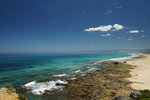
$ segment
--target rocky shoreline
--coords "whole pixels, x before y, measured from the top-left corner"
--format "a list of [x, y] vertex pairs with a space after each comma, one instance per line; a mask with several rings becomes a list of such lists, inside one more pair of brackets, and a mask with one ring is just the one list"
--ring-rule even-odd
[[[128, 64], [125, 62], [119, 62], [105, 61], [101, 63], [101, 65], [97, 65], [98, 70], [86, 73], [84, 76], [78, 75], [74, 77], [76, 79], [72, 80], [67, 80], [68, 84], [65, 84], [57, 83], [56, 86], [64, 86], [64, 88], [62, 89], [55, 90], [53, 91], [45, 90], [43, 95], [49, 96], [60, 95], [58, 94], [63, 94], [66, 96], [65, 99], [60, 99], [63, 100], [143, 100], [138, 98], [145, 97], [147, 98], [150, 97], [150, 93], [149, 90], [143, 91], [145, 92], [141, 91], [141, 92], [136, 90], [131, 87], [131, 82], [128, 80], [127, 80], [130, 76], [131, 78], [130, 71], [130, 70], [134, 68], [135, 66]], [[29, 91], [27, 90], [22, 88], [17, 92], [19, 92], [23, 93]], [[45, 79], [44, 80], [40, 80], [37, 82], [46, 82], [53, 79]], [[66, 78], [62, 78], [62, 80], [64, 79]], [[144, 93], [144, 97], [143, 95], [142, 93]]]
[[[125, 63], [127, 62], [108, 62], [105, 61], [100, 64], [102, 65], [97, 66], [98, 70], [91, 72], [87, 73], [83, 76], [79, 75], [76, 76], [74, 80], [67, 80], [68, 82], [68, 84], [55, 84], [58, 86], [64, 86], [63, 91], [62, 89], [53, 91], [45, 90], [43, 95], [49, 95], [49, 96], [57, 94], [65, 94], [69, 95], [67, 99], [70, 100], [100, 100], [110, 100], [116, 97], [121, 96], [130, 96], [131, 91], [133, 91], [134, 90], [130, 87], [130, 83], [126, 78], [130, 77], [129, 70], [134, 67]], [[40, 82], [44, 82], [48, 80], [46, 79], [44, 80], [40, 80]]]
[[101, 70], [97, 70], [93, 72], [88, 73], [84, 76], [80, 77], [76, 77], [76, 79], [72, 81], [69, 81], [69, 82], [62, 91], [70, 95], [73, 99], [78, 100], [110, 100], [116, 97], [121, 96], [130, 96], [131, 91], [133, 91], [134, 90], [130, 87], [130, 83], [126, 78], [130, 77], [130, 76], [129, 72], [131, 68], [133, 68], [134, 67], [125, 63], [113, 62], [103, 62], [100, 67], [101, 67]]

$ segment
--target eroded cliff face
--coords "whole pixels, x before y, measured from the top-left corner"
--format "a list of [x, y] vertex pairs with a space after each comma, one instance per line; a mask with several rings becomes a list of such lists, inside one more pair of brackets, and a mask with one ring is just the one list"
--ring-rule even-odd
[[0, 88], [0, 100], [19, 100], [19, 96], [16, 92], [15, 90], [9, 90], [8, 88], [2, 87], [4, 88]]

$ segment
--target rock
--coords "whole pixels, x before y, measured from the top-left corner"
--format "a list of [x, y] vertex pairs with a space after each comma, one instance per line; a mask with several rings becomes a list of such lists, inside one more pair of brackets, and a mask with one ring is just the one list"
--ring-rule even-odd
[[141, 93], [136, 91], [132, 91], [134, 92], [131, 92], [130, 96], [132, 99], [136, 99], [141, 96]]
[[51, 95], [55, 94], [53, 91], [45, 90], [43, 95]]
[[[0, 88], [0, 100], [20, 100], [20, 95], [18, 95], [15, 91], [11, 91], [7, 88], [3, 87], [4, 88]], [[27, 100], [24, 96], [24, 99], [21, 99], [22, 100]], [[23, 95], [22, 94], [22, 96], [23, 96]]]
[[114, 62], [114, 64], [119, 64], [119, 62]]
[[118, 97], [117, 97], [111, 100], [134, 100], [130, 97], [124, 96], [120, 96]]
[[51, 81], [55, 81], [55, 79], [39, 79], [41, 80], [37, 80], [37, 82], [46, 82]]
[[56, 91], [55, 90], [53, 91], [45, 90], [43, 95], [45, 95], [50, 96], [58, 93], [59, 91], [60, 90]]
[[67, 84], [60, 83], [56, 83], [56, 86], [65, 86]]

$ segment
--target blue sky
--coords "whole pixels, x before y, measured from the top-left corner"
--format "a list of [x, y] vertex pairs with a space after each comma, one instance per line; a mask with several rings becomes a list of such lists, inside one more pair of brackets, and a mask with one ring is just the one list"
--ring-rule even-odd
[[102, 50], [125, 49], [143, 49], [150, 48], [150, 33], [150, 0], [0, 0], [0, 53], [9, 53], [42, 52], [65, 51], [69, 51], [92, 50]]

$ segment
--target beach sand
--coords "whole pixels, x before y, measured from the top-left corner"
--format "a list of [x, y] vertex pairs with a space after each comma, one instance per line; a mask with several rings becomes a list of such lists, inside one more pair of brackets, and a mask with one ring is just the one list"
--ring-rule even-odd
[[131, 73], [130, 71], [131, 77], [127, 79], [132, 82], [133, 82], [131, 85], [132, 88], [135, 89], [139, 90], [148, 89], [150, 90], [150, 54], [141, 54], [145, 56], [144, 58], [139, 59], [132, 61], [128, 61], [127, 64], [130, 64], [135, 66], [132, 70], [131, 68]]

